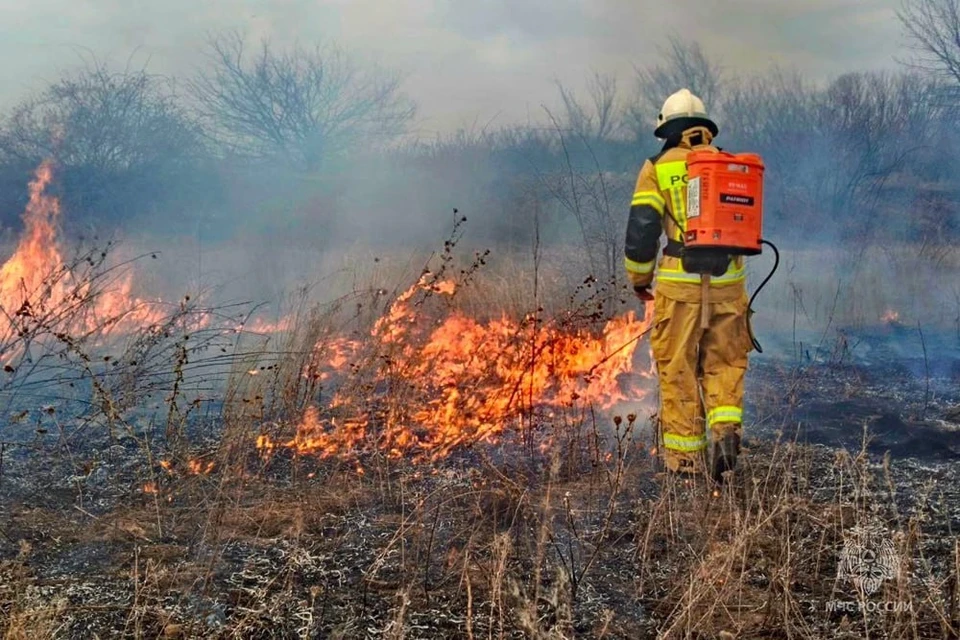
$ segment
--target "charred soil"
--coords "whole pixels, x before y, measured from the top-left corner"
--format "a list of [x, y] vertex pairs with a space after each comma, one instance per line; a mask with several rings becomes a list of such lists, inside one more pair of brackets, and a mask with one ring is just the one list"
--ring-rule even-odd
[[[348, 462], [281, 452], [267, 459], [242, 452], [210, 423], [187, 452], [150, 450], [140, 437], [62, 441], [54, 445], [4, 447], [0, 472], [0, 632], [11, 638], [165, 637], [242, 638], [718, 637], [761, 638], [955, 637], [960, 627], [958, 421], [957, 377], [919, 378], [903, 365], [760, 360], [749, 371], [753, 415], [741, 467], [722, 489], [658, 475], [647, 416], [590, 422], [541, 449], [532, 437], [505, 437], [495, 445], [478, 445], [426, 465], [375, 455]], [[851, 550], [871, 552], [862, 531], [888, 551], [882, 561], [850, 562]], [[857, 578], [877, 574], [878, 586]]]

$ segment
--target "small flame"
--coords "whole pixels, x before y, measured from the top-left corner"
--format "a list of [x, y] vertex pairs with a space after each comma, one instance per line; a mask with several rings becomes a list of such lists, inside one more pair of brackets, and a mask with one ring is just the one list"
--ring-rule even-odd
[[[61, 269], [64, 263], [56, 240], [56, 227], [60, 212], [59, 202], [56, 198], [46, 195], [45, 191], [53, 176], [52, 160], [47, 159], [36, 169], [35, 178], [28, 184], [29, 200], [23, 216], [25, 230], [14, 254], [0, 269], [0, 289], [3, 293], [3, 304], [9, 308], [20, 305], [11, 304], [18, 296], [22, 298], [24, 293], [38, 290], [43, 283], [44, 277]], [[55, 294], [63, 295], [63, 288], [61, 284]]]
[[209, 475], [213, 470], [216, 464], [212, 461], [205, 462], [196, 458], [192, 460], [188, 461], [188, 472], [193, 475]]
[[432, 290], [438, 293], [449, 295], [452, 295], [456, 289], [456, 284], [452, 281], [442, 281], [432, 285]]
[[[28, 187], [29, 199], [23, 215], [24, 231], [13, 254], [0, 268], [0, 305], [7, 312], [0, 315], [0, 335], [18, 332], [33, 319], [63, 308], [65, 320], [53, 320], [64, 324], [57, 328], [69, 334], [84, 334], [99, 331], [105, 334], [124, 334], [141, 327], [159, 322], [163, 317], [162, 310], [132, 295], [132, 275], [128, 274], [112, 284], [112, 288], [100, 291], [92, 291], [89, 282], [79, 281], [64, 263], [57, 230], [61, 213], [59, 200], [46, 192], [53, 179], [53, 162], [48, 158], [41, 163]], [[7, 352], [2, 359], [8, 362], [15, 354]]]
[[881, 316], [881, 321], [885, 324], [890, 324], [899, 323], [900, 315], [898, 311], [890, 309], [887, 309]]
[[144, 484], [143, 488], [143, 492], [147, 494], [158, 494], [158, 489], [156, 483], [152, 482], [149, 482]]

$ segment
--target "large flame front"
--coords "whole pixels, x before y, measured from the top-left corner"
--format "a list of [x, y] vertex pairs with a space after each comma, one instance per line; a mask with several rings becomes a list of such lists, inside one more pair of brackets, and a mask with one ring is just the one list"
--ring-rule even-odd
[[[303, 375], [339, 386], [327, 403], [309, 405], [291, 437], [262, 434], [256, 444], [265, 455], [282, 447], [302, 454], [351, 455], [369, 447], [396, 457], [438, 458], [458, 447], [494, 439], [507, 430], [535, 417], [538, 423], [548, 422], [555, 411], [588, 405], [608, 408], [622, 400], [641, 398], [645, 389], [631, 388], [624, 375], [633, 372], [634, 353], [640, 337], [649, 328], [651, 308], [643, 320], [630, 313], [608, 322], [601, 332], [559, 323], [546, 323], [537, 317], [480, 321], [458, 311], [428, 317], [416, 296], [452, 296], [456, 291], [456, 284], [427, 275], [398, 297], [363, 340], [336, 337], [317, 344], [316, 358]], [[23, 216], [25, 230], [13, 254], [0, 269], [0, 362], [9, 363], [20, 350], [16, 338], [38, 331], [55, 335], [125, 334], [163, 320], [162, 309], [131, 296], [131, 274], [108, 283], [73, 272], [63, 259], [57, 236], [60, 202], [46, 192], [53, 176], [53, 163], [44, 160], [29, 186], [30, 199]], [[291, 329], [291, 318], [283, 318], [275, 324], [255, 321], [243, 329], [269, 333]], [[189, 469], [193, 473], [210, 473], [210, 465]]]
[[483, 323], [455, 310], [435, 324], [417, 313], [410, 301], [417, 291], [428, 290], [437, 294], [453, 294], [455, 287], [450, 281], [427, 284], [423, 279], [399, 297], [384, 316], [376, 323], [367, 342], [335, 338], [317, 346], [325, 357], [310, 374], [326, 379], [348, 376], [349, 367], [364, 359], [374, 367], [373, 382], [356, 388], [372, 390], [373, 397], [362, 392], [338, 390], [325, 409], [309, 406], [293, 438], [282, 442], [266, 434], [259, 437], [257, 447], [266, 454], [282, 447], [323, 456], [350, 454], [370, 446], [395, 457], [438, 458], [463, 445], [492, 440], [536, 411], [546, 415], [554, 410], [587, 404], [607, 408], [622, 400], [638, 400], [646, 391], [623, 381], [623, 374], [632, 373], [636, 345], [649, 326], [652, 310], [648, 306], [647, 317], [638, 320], [632, 312], [608, 322], [599, 336], [585, 329], [568, 329], [537, 323], [532, 317], [520, 322], [505, 318]]

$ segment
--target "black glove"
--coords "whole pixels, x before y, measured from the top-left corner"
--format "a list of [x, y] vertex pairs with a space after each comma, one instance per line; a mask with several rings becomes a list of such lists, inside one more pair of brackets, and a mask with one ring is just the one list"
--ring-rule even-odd
[[654, 297], [650, 289], [649, 285], [645, 286], [634, 286], [634, 291], [637, 297], [640, 301], [645, 302], [653, 301]]

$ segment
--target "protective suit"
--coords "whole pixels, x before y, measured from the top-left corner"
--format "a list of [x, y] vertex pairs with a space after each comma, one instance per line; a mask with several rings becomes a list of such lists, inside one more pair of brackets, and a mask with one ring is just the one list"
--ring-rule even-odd
[[[658, 117], [657, 137], [666, 140], [662, 152], [643, 163], [634, 191], [626, 233], [625, 268], [639, 298], [655, 302], [651, 344], [659, 375], [661, 405], [660, 412], [661, 441], [666, 469], [676, 472], [702, 473], [705, 463], [715, 480], [722, 481], [722, 473], [735, 467], [742, 429], [743, 386], [751, 343], [747, 322], [747, 301], [743, 257], [719, 256], [712, 260], [717, 264], [697, 265], [689, 257], [686, 270], [681, 259], [686, 219], [687, 187], [686, 155], [693, 150], [719, 150], [711, 144], [718, 131], [697, 97], [684, 89], [669, 97]], [[707, 328], [701, 328], [701, 274], [710, 271]], [[657, 264], [662, 235], [666, 235], [667, 243]], [[649, 290], [656, 274], [656, 285], [652, 299]]]

